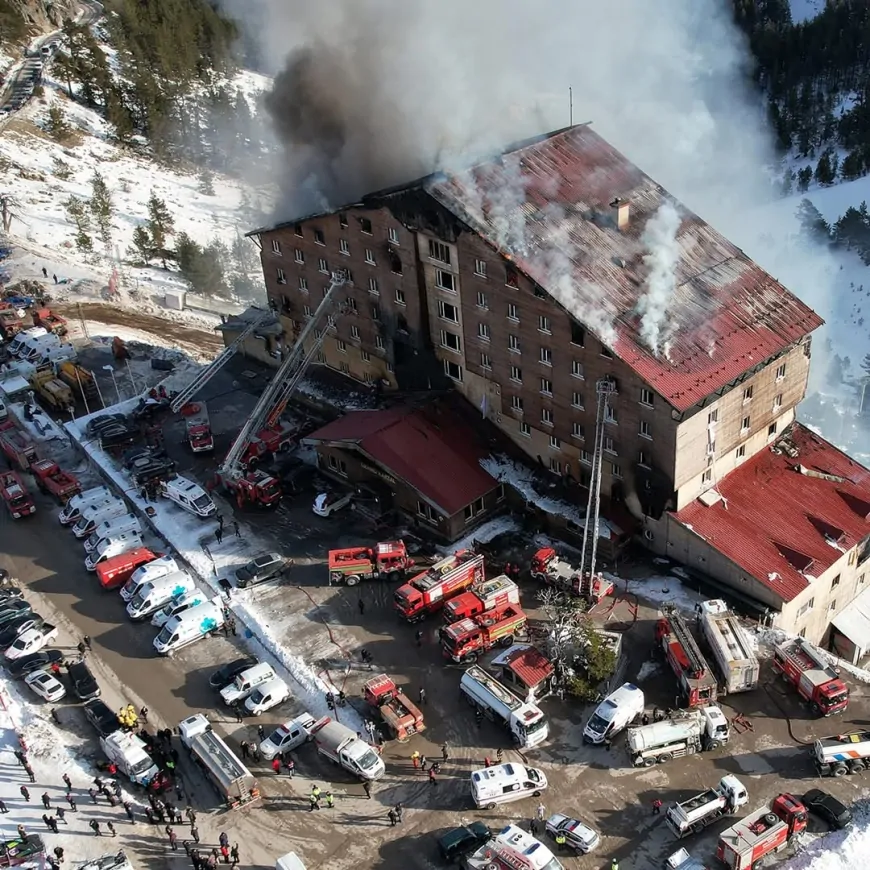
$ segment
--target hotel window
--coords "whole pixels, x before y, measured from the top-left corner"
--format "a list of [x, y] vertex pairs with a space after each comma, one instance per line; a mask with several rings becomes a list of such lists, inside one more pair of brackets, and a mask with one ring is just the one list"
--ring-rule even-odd
[[603, 450], [608, 453], [616, 455], [617, 453], [613, 437], [608, 436], [604, 438], [603, 445]]
[[517, 396], [511, 396], [511, 407], [513, 410], [523, 412], [523, 401], [521, 397]]
[[339, 371], [345, 374], [350, 374], [349, 364], [345, 361], [339, 361]]
[[547, 334], [551, 333], [550, 323], [550, 319], [546, 316], [540, 315], [538, 319], [539, 323], [538, 327], [539, 331]]
[[507, 315], [508, 319], [519, 322], [518, 309], [517, 304], [509, 303], [507, 307], [508, 309]]
[[557, 436], [551, 435], [549, 439], [549, 445], [551, 449], [561, 450], [561, 442]]
[[433, 240], [429, 240], [428, 244], [429, 250], [429, 257], [435, 260], [449, 265], [451, 261], [450, 254], [450, 248], [446, 245], [440, 242]]
[[446, 330], [440, 330], [441, 342], [441, 346], [456, 352], [461, 352], [461, 345], [459, 336]]
[[572, 392], [572, 406], [578, 409], [584, 409], [584, 397], [583, 393], [576, 391]]
[[574, 437], [581, 440], [585, 440], [585, 431], [583, 425], [577, 422], [572, 422], [572, 437]]
[[648, 422], [644, 421], [640, 421], [639, 426], [639, 435], [645, 438], [652, 439], [651, 426]]
[[640, 396], [640, 403], [653, 408], [654, 402], [654, 395], [652, 391], [646, 388], [642, 388]]
[[552, 396], [552, 383], [549, 379], [543, 378], [540, 381], [540, 391], [542, 395], [548, 396]]
[[323, 232], [318, 229], [314, 229], [314, 239], [316, 244], [321, 245], [325, 245], [325, 238]]
[[444, 371], [447, 376], [453, 380], [460, 382], [463, 380], [462, 367], [455, 363], [448, 360], [444, 360]]
[[348, 241], [345, 239], [340, 239], [340, 253], [344, 255], [348, 255], [350, 254]]
[[600, 355], [604, 358], [609, 359], [613, 359], [613, 355], [611, 351], [606, 347], [603, 344], [600, 351]]
[[440, 270], [436, 270], [436, 286], [440, 289], [455, 293], [454, 277], [451, 273]]
[[622, 479], [622, 475], [621, 466], [617, 465], [618, 464], [611, 463], [611, 473], [613, 477]]
[[476, 275], [480, 277], [487, 277], [487, 265], [484, 260], [476, 259], [475, 264], [474, 270]]
[[580, 461], [585, 464], [591, 464], [592, 460], [592, 456], [590, 452], [586, 450], [582, 450], [580, 456]]
[[438, 313], [440, 318], [456, 323], [459, 323], [458, 312], [458, 308], [454, 305], [438, 300]]
[[372, 224], [370, 219], [366, 218], [360, 218], [360, 227], [363, 234], [372, 235]]
[[744, 458], [746, 453], [746, 449], [745, 445], [742, 445], [737, 448], [736, 453], [736, 459], [740, 459]]
[[370, 249], [365, 249], [365, 259], [366, 263], [372, 265], [376, 265], [376, 261], [374, 252]]
[[379, 288], [378, 279], [374, 277], [369, 277], [369, 292], [375, 295], [379, 295]]
[[404, 291], [398, 287], [395, 292], [395, 300], [397, 304], [402, 305], [406, 305], [406, 301]]
[[352, 313], [357, 313], [358, 311], [356, 300], [352, 297], [348, 297], [346, 300], [347, 310]]
[[[562, 465], [561, 461], [553, 457], [549, 458], [549, 468], [551, 472], [558, 475], [562, 475]], [[551, 442], [553, 440], [551, 437]]]
[[783, 400], [783, 394], [777, 394], [774, 399], [773, 406], [773, 411], [776, 412], [780, 410], [782, 406]]
[[271, 246], [273, 253], [280, 255], [282, 254], [281, 245], [280, 241], [277, 239], [272, 239]]
[[544, 347], [540, 347], [540, 361], [543, 365], [552, 366], [552, 352], [550, 348]]
[[707, 419], [708, 426], [718, 422], [718, 409], [714, 409], [708, 413], [708, 421]]
[[307, 278], [303, 276], [299, 276], [298, 283], [300, 290], [307, 292], [308, 286]]
[[752, 400], [754, 390], [753, 386], [750, 386], [743, 389], [743, 402], [746, 403]]
[[392, 227], [388, 229], [388, 238], [391, 243], [395, 244], [399, 244], [399, 237], [398, 230]]
[[576, 360], [572, 360], [572, 376], [582, 379], [584, 378], [584, 370], [583, 365], [580, 361]]
[[520, 430], [521, 434], [525, 437], [531, 437], [532, 432], [529, 424], [525, 422], [521, 422], [520, 426]]
[[380, 334], [376, 334], [375, 339], [375, 344], [377, 349], [382, 350], [384, 349], [384, 342], [382, 337]]
[[351, 325], [350, 331], [351, 333], [351, 338], [356, 340], [360, 340], [360, 334], [359, 327], [355, 325]]
[[522, 369], [516, 366], [510, 366], [510, 379], [516, 382], [522, 383]]
[[490, 338], [490, 328], [488, 324], [480, 322], [482, 323], [478, 323], [478, 337], [489, 342]]
[[770, 424], [768, 428], [768, 437], [771, 437], [777, 434], [777, 423], [775, 422]]
[[345, 476], [347, 475], [346, 463], [333, 455], [328, 455], [328, 464], [330, 469], [339, 473]]
[[485, 353], [480, 353], [480, 360], [481, 368], [487, 370], [491, 370], [492, 364], [491, 357]]
[[285, 285], [287, 284], [286, 274], [282, 269], [278, 268], [276, 271], [277, 281], [278, 284]]
[[615, 409], [609, 405], [605, 405], [605, 422], [611, 424], [618, 425], [618, 421]]
[[781, 381], [785, 377], [786, 371], [786, 364], [780, 364], [776, 370], [776, 380]]
[[294, 232], [296, 236], [301, 238], [304, 234], [302, 225], [296, 224], [294, 227]]
[[747, 416], [742, 419], [741, 431], [748, 431], [750, 428], [750, 424], [751, 420], [750, 416]]
[[336, 344], [337, 350], [341, 353], [347, 353], [347, 348], [346, 343], [342, 340], [336, 338]]
[[542, 409], [542, 416], [541, 414], [542, 423], [546, 425], [553, 425], [553, 417], [552, 410], [544, 408], [546, 409]]
[[325, 273], [329, 272], [327, 260], [324, 258], [319, 258], [318, 263], [318, 268], [320, 272]]
[[369, 362], [371, 361], [371, 357], [370, 353], [364, 350], [362, 351], [361, 352], [361, 358], [363, 362]]
[[519, 276], [517, 270], [511, 266], [505, 266], [505, 284], [510, 287], [514, 288], [518, 288], [519, 282]]
[[509, 350], [512, 352], [519, 353], [521, 352], [520, 343], [518, 336], [511, 334], [509, 336]]
[[303, 308], [303, 312], [306, 317], [310, 317], [311, 315], [311, 310], [310, 305], [304, 305]]
[[571, 343], [579, 347], [585, 347], [585, 329], [578, 323], [574, 321], [571, 321]]
[[487, 310], [488, 308], [488, 301], [486, 293], [479, 291], [477, 293], [477, 306], [482, 309]]
[[342, 229], [346, 229], [348, 226], [348, 221], [346, 213], [340, 213], [338, 217], [339, 217], [339, 225]]
[[294, 256], [295, 262], [299, 264], [304, 264], [304, 254], [300, 249], [295, 249]]
[[371, 312], [371, 319], [374, 321], [380, 321], [381, 317], [380, 308], [378, 305], [372, 305], [370, 310]]
[[638, 465], [645, 467], [650, 467], [649, 460], [649, 455], [644, 451], [639, 451], [638, 456]]

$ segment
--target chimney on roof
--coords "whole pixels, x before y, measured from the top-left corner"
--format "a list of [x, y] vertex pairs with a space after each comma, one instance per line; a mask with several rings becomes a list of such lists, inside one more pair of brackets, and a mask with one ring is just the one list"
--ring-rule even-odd
[[624, 231], [629, 226], [630, 218], [630, 204], [626, 201], [616, 197], [610, 204], [618, 231]]

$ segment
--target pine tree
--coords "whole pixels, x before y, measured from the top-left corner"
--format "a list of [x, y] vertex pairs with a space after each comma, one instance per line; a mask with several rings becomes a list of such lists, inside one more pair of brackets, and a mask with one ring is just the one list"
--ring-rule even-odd
[[809, 166], [805, 166], [797, 173], [797, 187], [800, 192], [806, 192], [812, 180], [813, 172]]
[[46, 130], [50, 137], [59, 142], [62, 142], [68, 139], [71, 133], [71, 129], [66, 122], [64, 114], [60, 106], [56, 104], [52, 104], [49, 109], [46, 124]]
[[212, 173], [208, 168], [204, 167], [201, 171], [199, 177], [199, 192], [204, 195], [209, 196], [214, 196], [215, 192]]
[[132, 251], [141, 263], [147, 265], [153, 254], [154, 249], [151, 236], [146, 226], [140, 225], [135, 228], [132, 238]]
[[91, 213], [89, 204], [86, 200], [73, 196], [64, 204], [67, 216], [76, 227], [75, 242], [79, 252], [90, 253], [93, 249], [93, 242], [89, 232], [91, 225]]
[[92, 195], [90, 201], [90, 209], [100, 239], [107, 250], [111, 250], [112, 232], [112, 220], [114, 209], [110, 192], [103, 176], [96, 170], [91, 180]]
[[870, 377], [870, 352], [862, 358], [861, 367], [867, 377]]
[[163, 268], [167, 268], [166, 258], [167, 254], [168, 239], [174, 232], [174, 220], [166, 205], [165, 201], [160, 198], [152, 190], [148, 204], [148, 220], [147, 225], [151, 243], [152, 254], [160, 257]]
[[802, 199], [796, 211], [796, 215], [801, 225], [802, 231], [811, 237], [818, 240], [824, 239], [827, 240], [830, 235], [830, 228], [822, 215], [809, 199]]
[[814, 173], [814, 177], [817, 183], [824, 186], [829, 186], [834, 182], [835, 178], [832, 163], [832, 153], [830, 149], [826, 149], [822, 154], [818, 162]]

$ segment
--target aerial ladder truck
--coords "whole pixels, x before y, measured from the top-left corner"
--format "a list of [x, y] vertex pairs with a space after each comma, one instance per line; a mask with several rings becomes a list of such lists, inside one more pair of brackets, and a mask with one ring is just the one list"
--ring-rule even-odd
[[[308, 320], [293, 347], [282, 362], [237, 436], [217, 474], [217, 481], [235, 496], [239, 505], [249, 504], [269, 506], [280, 500], [280, 487], [277, 480], [264, 472], [253, 469], [260, 456], [273, 445], [280, 417], [311, 363], [316, 357], [327, 335], [347, 308], [346, 303], [336, 304], [337, 291], [349, 281], [346, 272], [333, 272], [330, 283], [319, 306]], [[314, 336], [307, 349], [305, 343]]]

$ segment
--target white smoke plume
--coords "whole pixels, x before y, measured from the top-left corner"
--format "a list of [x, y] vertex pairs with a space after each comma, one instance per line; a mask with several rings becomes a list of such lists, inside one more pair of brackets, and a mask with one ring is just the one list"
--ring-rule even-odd
[[667, 317], [676, 289], [676, 272], [681, 256], [681, 248], [677, 236], [682, 220], [674, 204], [666, 200], [646, 223], [640, 240], [648, 252], [642, 259], [649, 270], [643, 292], [637, 303], [637, 311], [641, 318], [640, 327], [640, 336], [643, 342], [657, 355], [667, 334]]

